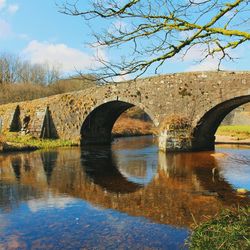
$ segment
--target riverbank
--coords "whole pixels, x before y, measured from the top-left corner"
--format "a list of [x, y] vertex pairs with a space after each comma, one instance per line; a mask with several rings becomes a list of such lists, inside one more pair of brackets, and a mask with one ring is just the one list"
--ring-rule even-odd
[[201, 249], [205, 250], [216, 249], [226, 249], [224, 250], [233, 249], [250, 249], [250, 223], [249, 219], [250, 215], [250, 206], [244, 208], [239, 208], [233, 211], [229, 210], [224, 211], [220, 214], [200, 225], [196, 225], [188, 243], [189, 249]]
[[217, 136], [225, 136], [230, 137], [237, 141], [246, 140], [246, 139], [250, 139], [250, 126], [246, 125], [224, 125], [219, 127], [216, 133]]
[[238, 140], [237, 138], [230, 136], [216, 135], [216, 138], [215, 143], [218, 144], [226, 144], [243, 145], [249, 145], [250, 147], [250, 139], [246, 139]]
[[250, 145], [250, 126], [244, 125], [229, 125], [225, 126], [220, 126], [217, 131], [216, 134], [216, 138], [215, 143], [218, 144], [226, 144], [245, 145]]
[[8, 133], [8, 134], [0, 136], [0, 153], [10, 152], [27, 151], [31, 151], [39, 149], [46, 149], [60, 147], [66, 147], [77, 146], [80, 145], [76, 142], [68, 140], [54, 139], [56, 140], [48, 139], [38, 139], [34, 138], [29, 135], [21, 135], [17, 133]]

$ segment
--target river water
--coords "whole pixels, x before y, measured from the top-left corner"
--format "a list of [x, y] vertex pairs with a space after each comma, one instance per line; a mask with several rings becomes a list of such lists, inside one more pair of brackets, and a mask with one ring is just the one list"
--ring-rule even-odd
[[186, 249], [185, 241], [190, 234], [192, 226], [214, 215], [223, 209], [240, 205], [250, 205], [250, 195], [240, 195], [235, 191], [239, 188], [250, 189], [250, 148], [244, 147], [219, 147], [213, 152], [164, 154], [158, 151], [152, 137], [118, 138], [111, 147], [96, 147], [74, 148], [0, 155], [0, 249], [177, 249]]

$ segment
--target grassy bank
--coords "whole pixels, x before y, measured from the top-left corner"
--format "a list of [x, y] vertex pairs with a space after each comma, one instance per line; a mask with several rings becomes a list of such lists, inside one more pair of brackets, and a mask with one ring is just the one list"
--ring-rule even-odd
[[[30, 135], [21, 135], [18, 133], [9, 133], [0, 136], [0, 152], [21, 151], [27, 150], [46, 149], [58, 147], [67, 147], [79, 145], [76, 141], [57, 139], [56, 140], [48, 139], [38, 139], [34, 138]], [[139, 120], [140, 119], [134, 119], [126, 117], [118, 119], [115, 124], [112, 133], [115, 137], [122, 136], [131, 136], [144, 135], [148, 135], [153, 133], [152, 124], [151, 122]]]
[[240, 208], [235, 211], [226, 210], [221, 214], [202, 224], [196, 227], [193, 232], [189, 240], [188, 244], [190, 249], [200, 249], [204, 250], [219, 249], [231, 250], [232, 249], [239, 249], [244, 250], [250, 249], [250, 206], [244, 208]]
[[17, 133], [8, 133], [8, 134], [0, 136], [0, 152], [20, 151], [25, 150], [46, 149], [60, 147], [67, 147], [79, 145], [76, 142], [68, 140], [64, 140], [58, 139], [54, 140], [48, 139], [36, 139], [29, 135], [20, 135]]
[[250, 139], [250, 126], [246, 125], [228, 125], [226, 126], [220, 126], [217, 131], [216, 134], [218, 135], [225, 136], [229, 136], [235, 138], [237, 140], [239, 140]]

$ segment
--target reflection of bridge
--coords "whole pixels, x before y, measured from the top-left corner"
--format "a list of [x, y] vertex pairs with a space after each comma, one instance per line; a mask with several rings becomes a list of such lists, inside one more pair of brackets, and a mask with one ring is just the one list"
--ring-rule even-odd
[[[107, 143], [111, 142], [111, 132], [113, 125], [121, 113], [133, 106], [138, 106], [148, 114], [156, 126], [160, 125], [165, 120], [166, 126], [160, 132], [160, 148], [172, 150], [193, 150], [212, 149], [214, 145], [214, 135], [218, 126], [226, 115], [235, 108], [250, 101], [250, 72], [201, 72], [199, 73], [187, 73], [166, 75], [142, 79], [115, 85], [108, 85], [71, 93], [48, 97], [32, 101], [5, 105], [0, 106], [0, 117], [3, 122], [3, 130], [19, 131], [23, 127], [35, 136], [50, 137], [57, 137], [71, 139], [81, 139], [84, 144], [96, 144]], [[185, 121], [185, 126], [180, 125], [179, 121]]]
[[[115, 160], [107, 149], [99, 150], [99, 154], [103, 154], [104, 158], [100, 158], [98, 167], [96, 158], [91, 158], [91, 151], [86, 151], [86, 154], [82, 154], [80, 149], [69, 149], [51, 153], [47, 152], [24, 154], [11, 155], [4, 157], [0, 157], [1, 166], [0, 177], [2, 184], [9, 186], [5, 189], [1, 189], [0, 198], [7, 197], [6, 192], [12, 188], [15, 188], [15, 192], [19, 201], [26, 200], [27, 194], [27, 189], [29, 195], [35, 197], [39, 197], [39, 190], [46, 192], [48, 189], [55, 194], [67, 194], [73, 197], [81, 198], [93, 204], [106, 208], [116, 209], [134, 216], [143, 216], [158, 222], [168, 224], [185, 226], [193, 223], [192, 214], [198, 222], [203, 220], [205, 215], [212, 215], [219, 211], [222, 207], [226, 207], [237, 204], [250, 204], [249, 198], [242, 198], [236, 195], [231, 186], [221, 177], [217, 175], [212, 176], [212, 168], [216, 167], [220, 168], [219, 163], [212, 156], [207, 153], [187, 154], [177, 154], [166, 157], [164, 153], [159, 153], [159, 165], [158, 172], [152, 181], [145, 187], [127, 180], [120, 172]], [[103, 175], [103, 173], [112, 173], [108, 175]], [[104, 160], [106, 154], [106, 161], [103, 165]], [[17, 186], [18, 182], [22, 186]]]

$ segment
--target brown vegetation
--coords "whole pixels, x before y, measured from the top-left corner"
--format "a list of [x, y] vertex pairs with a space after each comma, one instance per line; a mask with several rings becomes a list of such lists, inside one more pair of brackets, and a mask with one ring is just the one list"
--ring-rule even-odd
[[153, 126], [152, 122], [148, 121], [145, 121], [137, 119], [126, 117], [126, 113], [125, 115], [120, 117], [115, 124], [113, 128], [112, 132], [114, 136], [127, 136], [146, 135], [152, 134], [154, 133]]
[[52, 84], [46, 85], [29, 83], [1, 84], [0, 93], [0, 104], [30, 100], [63, 93], [68, 92], [81, 90], [90, 87], [95, 86], [96, 83], [94, 81], [87, 79], [78, 79], [72, 78], [70, 79], [60, 80]]
[[162, 130], [165, 129], [186, 129], [190, 128], [191, 124], [191, 120], [185, 117], [181, 117], [176, 115], [172, 115], [172, 116], [167, 117], [162, 121], [160, 126]]

